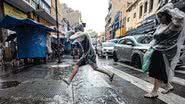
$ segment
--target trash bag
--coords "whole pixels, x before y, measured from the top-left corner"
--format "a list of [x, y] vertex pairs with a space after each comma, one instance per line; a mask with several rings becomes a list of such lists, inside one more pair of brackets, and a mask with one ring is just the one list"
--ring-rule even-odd
[[148, 49], [150, 50], [146, 50], [148, 51], [144, 54], [142, 67], [142, 71], [146, 73], [147, 72], [148, 72], [151, 60], [150, 61], [153, 51], [154, 53], [154, 49], [152, 48]]

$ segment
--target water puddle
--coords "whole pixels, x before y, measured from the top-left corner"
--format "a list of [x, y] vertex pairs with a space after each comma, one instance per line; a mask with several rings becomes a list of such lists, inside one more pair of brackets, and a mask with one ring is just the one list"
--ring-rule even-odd
[[0, 89], [4, 89], [18, 86], [20, 83], [21, 82], [15, 81], [8, 81], [4, 82], [0, 82]]

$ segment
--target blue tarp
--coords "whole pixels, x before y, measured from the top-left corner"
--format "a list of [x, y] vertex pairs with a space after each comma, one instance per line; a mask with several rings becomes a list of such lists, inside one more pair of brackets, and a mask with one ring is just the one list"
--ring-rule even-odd
[[49, 32], [57, 32], [57, 31], [46, 26], [44, 26], [44, 25], [37, 22], [31, 19], [18, 19], [12, 16], [6, 15], [1, 21], [0, 23], [0, 27], [11, 30], [16, 31], [16, 28], [20, 26], [33, 26]]
[[46, 47], [46, 32], [56, 32], [56, 31], [48, 27], [41, 24], [30, 19], [16, 19], [15, 17], [9, 16], [5, 16], [1, 22], [0, 23], [0, 27], [11, 30], [16, 31], [17, 36], [18, 50], [18, 57], [21, 58], [42, 58], [46, 57], [47, 48]]
[[17, 34], [18, 56], [20, 58], [42, 58], [46, 57], [47, 53], [46, 52], [47, 48], [46, 47], [46, 31], [38, 29], [39, 28], [27, 28], [23, 29], [22, 27], [16, 29], [17, 31], [18, 36]]

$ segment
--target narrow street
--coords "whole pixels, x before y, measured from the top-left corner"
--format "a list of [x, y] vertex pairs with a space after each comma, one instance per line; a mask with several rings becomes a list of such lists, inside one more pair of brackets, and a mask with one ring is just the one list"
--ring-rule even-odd
[[[152, 86], [152, 80], [139, 70], [131, 67], [121, 62], [114, 63], [112, 59], [107, 60], [102, 58], [99, 59], [98, 63], [99, 67], [112, 73], [112, 72], [116, 74], [112, 83], [109, 81], [108, 77], [98, 72], [94, 71], [88, 65], [81, 67], [79, 72], [75, 78], [70, 86], [68, 86], [62, 81], [62, 77], [63, 78], [69, 77], [70, 73], [71, 73], [72, 69], [71, 65], [74, 63], [71, 57], [64, 59], [62, 64], [58, 65], [54, 63], [50, 63], [45, 65], [40, 65], [29, 68], [23, 71], [16, 74], [13, 74], [9, 76], [1, 78], [1, 82], [0, 104], [61, 104], [183, 104], [185, 101], [185, 84], [184, 75], [185, 70], [176, 70], [176, 75], [177, 75], [174, 79], [173, 84], [175, 88], [173, 92], [166, 95], [160, 93], [158, 99], [147, 99], [142, 96], [151, 90]], [[161, 87], [160, 91], [163, 89]]]

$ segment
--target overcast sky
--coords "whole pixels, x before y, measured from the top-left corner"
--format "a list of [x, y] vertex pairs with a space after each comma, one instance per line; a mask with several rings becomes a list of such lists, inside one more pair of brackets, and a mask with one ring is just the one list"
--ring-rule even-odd
[[92, 29], [98, 32], [104, 32], [105, 28], [105, 18], [108, 12], [108, 0], [59, 0], [62, 2], [60, 3], [65, 3], [70, 7], [75, 10], [79, 10], [81, 12], [82, 16], [82, 20], [87, 23], [87, 25], [86, 29]]

